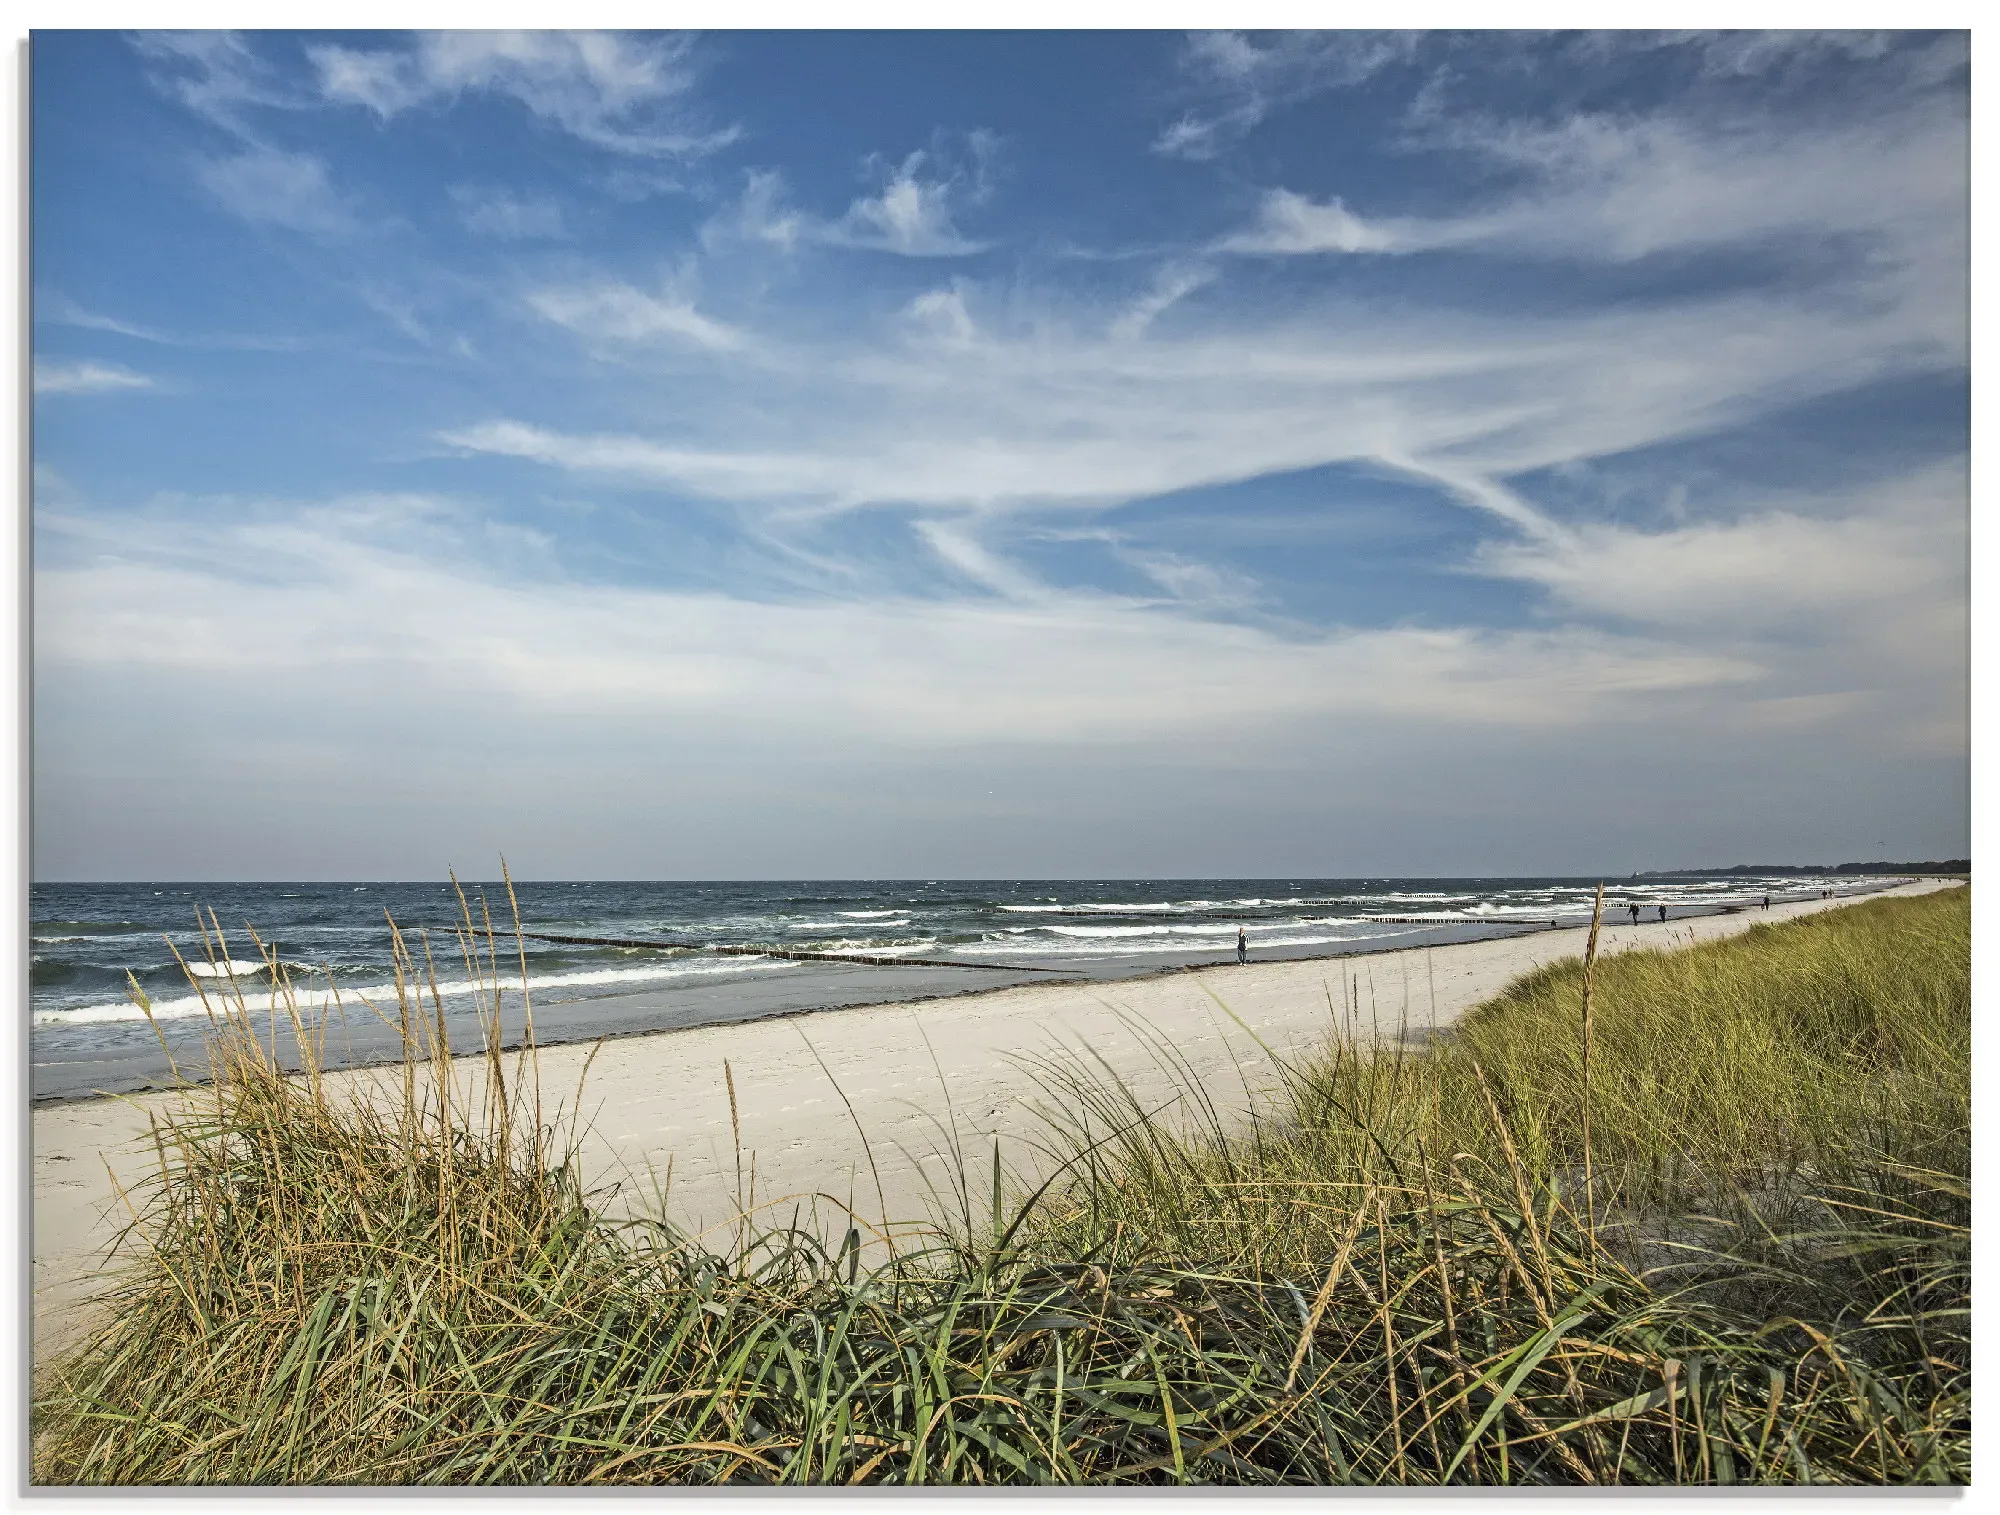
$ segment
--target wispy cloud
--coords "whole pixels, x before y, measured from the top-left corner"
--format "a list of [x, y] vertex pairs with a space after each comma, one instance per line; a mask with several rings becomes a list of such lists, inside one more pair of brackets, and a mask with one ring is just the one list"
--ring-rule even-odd
[[299, 109], [312, 103], [312, 97], [286, 78], [243, 34], [229, 31], [145, 32], [132, 37], [132, 44], [148, 64], [154, 85], [204, 120], [244, 139], [255, 137], [250, 115], [253, 109]]
[[989, 548], [980, 538], [976, 517], [949, 519], [925, 519], [914, 522], [914, 530], [943, 563], [969, 581], [1013, 601], [1035, 601], [1048, 599], [1046, 588], [1031, 575]]
[[347, 237], [361, 227], [350, 201], [333, 187], [325, 162], [314, 154], [254, 146], [228, 155], [198, 159], [195, 170], [198, 181], [222, 208], [246, 221], [278, 226], [323, 237]]
[[822, 240], [849, 246], [871, 248], [914, 257], [960, 256], [982, 250], [985, 244], [964, 237], [954, 223], [954, 205], [980, 202], [987, 194], [987, 166], [993, 151], [993, 138], [977, 132], [969, 140], [969, 166], [938, 169], [930, 153], [915, 151], [886, 171], [886, 182], [878, 194], [857, 199], [841, 219], [822, 229]]
[[1134, 340], [1144, 335], [1161, 315], [1188, 296], [1213, 281], [1216, 276], [1215, 268], [1203, 262], [1175, 261], [1163, 265], [1156, 273], [1150, 288], [1118, 313], [1110, 325], [1111, 335], [1122, 340]]
[[[597, 147], [635, 158], [697, 159], [734, 139], [735, 130], [701, 130], [687, 98], [697, 73], [690, 37], [598, 33], [466, 31], [418, 34], [408, 46], [380, 50], [324, 45], [307, 48], [313, 76], [303, 83], [281, 69], [244, 33], [143, 33], [133, 40], [157, 87], [236, 141], [235, 151], [197, 156], [196, 177], [218, 204], [244, 219], [324, 237], [345, 237], [360, 226], [354, 199], [334, 186], [324, 158], [278, 144], [266, 130], [272, 113], [295, 114], [339, 106], [367, 108], [385, 121], [410, 111], [450, 103], [467, 94], [495, 95], [518, 102], [537, 120]], [[498, 189], [464, 189], [463, 220], [477, 234], [512, 240], [562, 237], [560, 211], [551, 204]]]
[[182, 331], [126, 320], [86, 309], [61, 293], [37, 290], [34, 315], [36, 322], [103, 332], [158, 346], [253, 351], [296, 351], [309, 344], [301, 337], [219, 332], [211, 333]]
[[69, 395], [104, 393], [151, 388], [155, 382], [152, 378], [119, 365], [83, 360], [36, 360], [33, 372], [33, 387], [36, 394]]
[[1745, 513], [1657, 531], [1592, 522], [1536, 540], [1485, 544], [1474, 561], [1478, 571], [1540, 585], [1566, 608], [1630, 622], [1731, 634], [1791, 633], [1808, 624], [1821, 634], [1846, 626], [1862, 641], [1879, 642], [1926, 604], [1962, 622], [1966, 608], [1967, 474], [1961, 459], [1860, 488], [1793, 502], [1776, 497]]
[[385, 120], [469, 93], [493, 94], [516, 101], [543, 122], [597, 147], [631, 155], [684, 158], [707, 154], [735, 139], [734, 128], [705, 130], [696, 125], [687, 99], [697, 74], [691, 38], [684, 36], [633, 36], [593, 32], [425, 32], [404, 48], [366, 50], [328, 44], [310, 49], [324, 100], [366, 108]]
[[1414, 229], [1408, 224], [1371, 223], [1351, 213], [1339, 197], [1320, 203], [1289, 190], [1275, 189], [1263, 195], [1255, 227], [1230, 235], [1219, 244], [1220, 252], [1277, 255], [1324, 253], [1380, 253], [1425, 250], [1451, 244], [1452, 240], [1472, 240], [1475, 234], [1457, 229]]
[[701, 231], [702, 243], [712, 254], [735, 243], [761, 244], [788, 253], [817, 233], [817, 225], [787, 203], [789, 192], [782, 173], [771, 169], [754, 169], [747, 172], [743, 190], [737, 201], [726, 211], [710, 218]]
[[1628, 261], [1665, 252], [1755, 244], [1782, 238], [1858, 238], [1899, 258], [1949, 258], [1957, 254], [1967, 168], [1962, 116], [1944, 105], [1921, 101], [1895, 112], [1804, 135], [1757, 121], [1702, 122], [1661, 117], [1638, 120], [1579, 114], [1552, 124], [1455, 118], [1429, 127], [1419, 140], [1424, 147], [1483, 159], [1526, 182], [1526, 188], [1478, 209], [1450, 217], [1363, 217], [1338, 198], [1320, 202], [1282, 188], [1265, 193], [1255, 225], [1222, 241], [1221, 250], [1242, 254], [1397, 254], [1481, 247], [1532, 255]]
[[1115, 529], [1101, 528], [1036, 533], [1047, 540], [1100, 542], [1112, 556], [1155, 586], [1177, 608], [1193, 615], [1232, 616], [1256, 610], [1268, 597], [1264, 588], [1251, 574], [1132, 540], [1128, 534]]
[[[1476, 481], [1649, 445], [1869, 380], [1946, 365], [1961, 358], [1963, 334], [1930, 327], [1930, 312], [1893, 284], [1878, 301], [1834, 314], [1815, 304], [1738, 296], [1535, 320], [1393, 312], [1335, 300], [1253, 324], [1241, 318], [1138, 339], [1061, 323], [1053, 312], [1029, 307], [990, 327], [974, 318], [965, 289], [933, 292], [890, 339], [796, 345], [796, 374], [779, 414], [723, 404], [714, 392], [670, 401], [674, 441], [627, 433], [572, 434], [521, 418], [497, 418], [453, 429], [454, 444], [571, 469], [653, 479], [716, 498], [752, 501], [764, 492], [836, 505], [1091, 506], [1349, 460], [1375, 460]], [[667, 318], [643, 303], [626, 312], [636, 325]], [[745, 401], [766, 382], [745, 373]]]
[[626, 345], [668, 341], [720, 353], [739, 353], [752, 346], [748, 333], [699, 313], [692, 299], [672, 290], [654, 296], [622, 283], [605, 283], [591, 286], [542, 289], [528, 295], [528, 303], [543, 318], [596, 341]]
[[1196, 33], [1186, 42], [1180, 61], [1183, 74], [1202, 100], [1158, 135], [1153, 148], [1163, 154], [1197, 160], [1215, 157], [1282, 107], [1318, 93], [1359, 85], [1377, 73], [1414, 56], [1425, 34], [1402, 32], [1287, 32], [1254, 37], [1236, 31]]
[[516, 421], [495, 420], [440, 433], [439, 442], [471, 452], [516, 457], [566, 469], [617, 474], [663, 480], [721, 499], [751, 500], [819, 495], [824, 491], [828, 470], [820, 460], [807, 456], [760, 455], [671, 446], [627, 435], [571, 435]]
[[177, 338], [154, 327], [126, 321], [87, 310], [63, 296], [37, 292], [35, 316], [39, 320], [81, 329], [101, 331], [159, 345], [175, 345]]
[[[1575, 725], [1622, 705], [1755, 680], [1754, 664], [1594, 631], [1340, 630], [1300, 641], [1115, 596], [1042, 591], [941, 523], [926, 534], [955, 568], [1004, 591], [999, 601], [876, 598], [864, 603], [779, 603], [551, 580], [545, 558], [510, 565], [511, 544], [493, 541], [467, 507], [356, 500], [274, 520], [220, 516], [208, 501], [192, 534], [186, 506], [92, 524], [50, 513], [43, 530], [84, 550], [97, 535], [122, 544], [115, 561], [87, 550], [45, 569], [37, 645], [55, 668], [134, 667], [220, 682], [311, 669], [328, 699], [378, 711], [385, 686], [416, 702], [500, 699], [496, 721], [526, 710], [674, 726], [691, 718], [756, 719], [789, 742], [861, 739], [868, 748], [931, 747], [971, 742], [1122, 741], [1174, 736], [1239, 745], [1281, 725], [1352, 715], [1526, 728]], [[200, 604], [200, 616], [160, 612]]]
[[566, 240], [569, 236], [561, 204], [551, 198], [516, 194], [504, 187], [461, 184], [451, 186], [449, 192], [462, 224], [473, 234], [504, 241]]
[[979, 338], [979, 329], [969, 307], [966, 287], [960, 282], [949, 287], [925, 291], [910, 301], [906, 311], [912, 330], [931, 342], [954, 348], [970, 348]]
[[711, 250], [730, 241], [760, 243], [789, 252], [807, 243], [881, 251], [914, 258], [959, 257], [984, 250], [990, 244], [967, 237], [955, 222], [961, 210], [981, 204], [989, 197], [997, 138], [977, 130], [965, 138], [961, 149], [936, 148], [913, 151], [895, 163], [876, 157], [866, 166], [881, 181], [878, 192], [855, 198], [838, 217], [820, 218], [791, 205], [783, 177], [771, 169], [750, 171], [737, 204], [709, 221], [702, 237]]
[[1790, 30], [1778, 29], [1604, 34], [1604, 45], [1618, 49], [1656, 47], [1684, 49], [1698, 57], [1704, 77], [1721, 80], [1752, 78], [1781, 84], [1829, 65], [1863, 62], [1882, 67], [1893, 85], [1922, 87], [1934, 84], [1965, 65], [1968, 57], [1967, 34], [1943, 30], [1926, 34], [1878, 30]]
[[313, 106], [315, 97], [293, 84], [240, 34], [232, 32], [144, 33], [133, 38], [133, 45], [149, 64], [153, 84], [234, 141], [224, 152], [198, 152], [192, 158], [194, 176], [201, 188], [223, 209], [251, 223], [278, 226], [316, 236], [342, 239], [359, 228], [351, 198], [334, 188], [326, 162], [316, 154], [275, 146], [256, 121], [256, 111], [295, 111]]

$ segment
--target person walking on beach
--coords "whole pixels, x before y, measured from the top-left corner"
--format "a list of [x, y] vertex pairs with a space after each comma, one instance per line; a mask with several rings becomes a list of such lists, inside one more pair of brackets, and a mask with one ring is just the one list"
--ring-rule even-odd
[[1247, 934], [1243, 927], [1239, 926], [1236, 948], [1237, 960], [1240, 965], [1247, 962]]
[[1762, 898], [1762, 908], [1767, 911], [1770, 907], [1771, 901], [1769, 894], [1765, 894]]
[[1667, 907], [1663, 904], [1657, 905], [1659, 923], [1666, 923], [1668, 915]]
[[1640, 907], [1636, 901], [1627, 904], [1633, 926], [1638, 925], [1640, 914]]

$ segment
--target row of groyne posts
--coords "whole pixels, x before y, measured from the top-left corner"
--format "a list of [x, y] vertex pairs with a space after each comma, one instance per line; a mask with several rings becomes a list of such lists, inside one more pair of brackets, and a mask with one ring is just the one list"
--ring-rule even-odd
[[[1034, 964], [995, 963], [854, 953], [836, 953], [762, 945], [583, 936], [524, 931], [520, 934], [538, 941], [560, 944], [766, 957], [807, 962], [837, 962], [886, 967], [952, 968], [1021, 973], [1083, 975], [1085, 970]], [[1406, 925], [1478, 926], [1535, 930], [1563, 926], [1561, 917], [1548, 918], [1544, 928], [1543, 918], [1506, 918], [1454, 916], [1369, 916], [1370, 923]], [[1680, 916], [1738, 913], [1748, 907], [1740, 903], [1710, 906], [1682, 907]], [[1570, 924], [1587, 925], [1586, 920]]]

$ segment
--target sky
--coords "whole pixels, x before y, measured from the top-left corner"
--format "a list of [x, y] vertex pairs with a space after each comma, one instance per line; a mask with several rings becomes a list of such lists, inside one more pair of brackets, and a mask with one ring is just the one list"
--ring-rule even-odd
[[507, 863], [524, 878], [1505, 876], [1968, 853], [1968, 43], [1964, 33], [1271, 33], [41, 33], [32, 41], [33, 867], [38, 880], [425, 879]]

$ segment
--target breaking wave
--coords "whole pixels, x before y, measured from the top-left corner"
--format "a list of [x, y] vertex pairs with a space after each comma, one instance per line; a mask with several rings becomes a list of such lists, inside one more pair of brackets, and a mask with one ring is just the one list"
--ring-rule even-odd
[[[605, 968], [529, 977], [526, 984], [531, 993], [553, 988], [619, 985], [792, 970], [796, 965], [787, 960], [747, 956], [695, 962], [682, 960], [653, 967]], [[383, 1008], [394, 1003], [396, 991], [393, 981], [339, 986], [337, 995], [321, 981], [310, 985], [293, 982], [293, 997], [300, 1014], [312, 1020], [347, 1005], [366, 1015], [366, 1001]], [[46, 1026], [144, 1022], [146, 1014], [130, 1001], [35, 1010], [32, 1024]], [[152, 1002], [153, 1017], [169, 1021], [199, 1017], [221, 1008], [220, 1000], [194, 995]], [[444, 1000], [464, 999], [489, 987], [464, 979], [439, 983], [437, 992]], [[269, 989], [245, 985], [245, 1003], [254, 1011], [265, 1011], [275, 997]], [[501, 981], [502, 993], [519, 995], [520, 981]], [[427, 1002], [430, 991], [427, 984], [422, 991]]]

